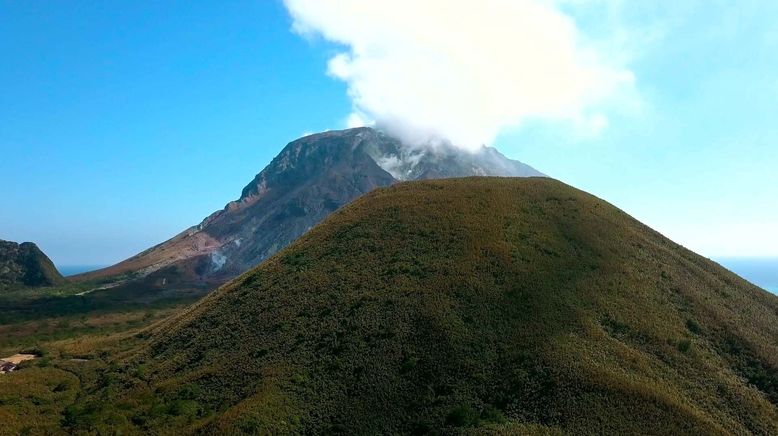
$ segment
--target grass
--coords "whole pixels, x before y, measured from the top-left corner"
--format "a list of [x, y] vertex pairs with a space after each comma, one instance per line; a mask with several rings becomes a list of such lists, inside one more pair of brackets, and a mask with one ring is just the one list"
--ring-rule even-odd
[[11, 374], [0, 376], [0, 421], [2, 425], [1, 434], [41, 434], [51, 430], [59, 431], [61, 414], [66, 404], [74, 402], [80, 390], [79, 379], [73, 374], [56, 368], [46, 367], [30, 367]]
[[[90, 296], [75, 296], [90, 286], [66, 284], [58, 287], [42, 288], [15, 288], [0, 294], [0, 305], [2, 312], [0, 327], [0, 358], [20, 352], [32, 352], [41, 356], [36, 360], [23, 363], [18, 370], [10, 374], [0, 375], [0, 434], [65, 434], [64, 429], [68, 422], [68, 411], [83, 398], [85, 388], [95, 389], [101, 373], [110, 367], [106, 359], [131, 345], [136, 347], [141, 341], [133, 336], [136, 332], [173, 314], [187, 301], [156, 301], [149, 304], [140, 303], [120, 304], [123, 298], [107, 299], [111, 303], [89, 303]], [[79, 305], [71, 304], [75, 299], [88, 302]]]
[[63, 317], [77, 317], [94, 314], [159, 309], [192, 302], [207, 293], [211, 289], [205, 288], [175, 288], [160, 290], [133, 284], [106, 289], [97, 289], [101, 284], [93, 282], [67, 283], [60, 286], [39, 288], [21, 287], [6, 288], [0, 294], [0, 327], [21, 322]]
[[[677, 434], [778, 433], [778, 300], [713, 263], [682, 248], [603, 201], [551, 179], [472, 178], [453, 180], [405, 183], [372, 192], [339, 211], [279, 254], [183, 311], [139, 331], [58, 343], [49, 366], [79, 374], [78, 400], [63, 406], [57, 431], [103, 433], [261, 433], [634, 434], [638, 433]], [[90, 366], [77, 369], [66, 357], [91, 352]]]
[[62, 340], [85, 336], [98, 336], [122, 332], [141, 328], [166, 317], [173, 313], [177, 306], [154, 309], [130, 310], [118, 312], [103, 312], [95, 314], [81, 314], [73, 316], [65, 316], [26, 321], [4, 325], [0, 325], [0, 357], [12, 354], [24, 349]]
[[[85, 391], [99, 389], [110, 377], [105, 374], [113, 369], [109, 359], [124, 351], [140, 345], [143, 341], [135, 335], [145, 327], [168, 317], [180, 309], [180, 305], [158, 309], [130, 310], [121, 312], [89, 314], [32, 320], [0, 326], [0, 357], [11, 355], [20, 351], [31, 352], [40, 356], [37, 360], [25, 362], [14, 373], [0, 375], [0, 420], [3, 424], [0, 434], [64, 434], [70, 423], [81, 419], [79, 404], [84, 400]], [[101, 417], [109, 422], [111, 417]]]

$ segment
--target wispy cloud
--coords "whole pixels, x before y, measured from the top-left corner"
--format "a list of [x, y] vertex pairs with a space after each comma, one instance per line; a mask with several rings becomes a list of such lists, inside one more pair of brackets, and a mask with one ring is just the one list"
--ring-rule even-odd
[[492, 142], [502, 129], [519, 126], [528, 119], [566, 120], [588, 132], [595, 132], [608, 126], [607, 114], [602, 113], [602, 104], [630, 91], [634, 83], [633, 74], [621, 64], [622, 58], [608, 53], [608, 43], [584, 34], [572, 16], [563, 11], [561, 3], [545, 0], [378, 0], [366, 1], [344, 0], [284, 0], [293, 19], [295, 31], [303, 35], [320, 36], [341, 46], [343, 51], [330, 58], [328, 74], [347, 83], [355, 112], [348, 117], [349, 125], [373, 122], [413, 143], [446, 139], [461, 147], [473, 149]]

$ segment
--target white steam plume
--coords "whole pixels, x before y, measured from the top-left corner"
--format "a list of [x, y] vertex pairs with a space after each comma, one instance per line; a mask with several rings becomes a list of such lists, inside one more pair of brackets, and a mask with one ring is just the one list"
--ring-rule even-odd
[[598, 105], [632, 86], [633, 76], [628, 70], [612, 64], [586, 40], [572, 18], [561, 11], [558, 4], [550, 0], [284, 0], [293, 20], [294, 31], [304, 35], [317, 35], [344, 46], [344, 50], [329, 61], [329, 74], [347, 83], [354, 110], [349, 117], [349, 125], [374, 122], [412, 144], [443, 139], [472, 150], [491, 143], [502, 129], [520, 125], [523, 121], [534, 118], [567, 120], [591, 130], [606, 127], [607, 119], [596, 110]]

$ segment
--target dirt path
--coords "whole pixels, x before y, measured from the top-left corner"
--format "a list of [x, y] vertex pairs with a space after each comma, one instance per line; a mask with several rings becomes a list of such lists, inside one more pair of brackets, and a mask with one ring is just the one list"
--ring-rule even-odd
[[33, 354], [15, 354], [15, 355], [8, 357], [0, 359], [0, 362], [7, 362], [12, 364], [17, 365], [24, 361], [32, 360], [38, 357]]
[[25, 361], [30, 360], [37, 358], [37, 356], [32, 354], [17, 354], [1, 359], [0, 360], [0, 374], [3, 374], [15, 371], [20, 363]]
[[118, 286], [125, 283], [127, 281], [121, 281], [113, 283], [112, 283], [100, 286], [100, 287], [95, 288], [78, 293], [74, 294], [77, 296], [82, 296], [96, 291], [110, 289]]

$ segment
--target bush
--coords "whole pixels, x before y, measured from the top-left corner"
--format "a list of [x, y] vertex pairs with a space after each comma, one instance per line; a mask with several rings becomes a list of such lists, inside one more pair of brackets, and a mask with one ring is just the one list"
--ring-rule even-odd
[[23, 354], [29, 354], [34, 355], [38, 357], [43, 357], [47, 354], [45, 350], [38, 346], [34, 346], [23, 349], [20, 353]]
[[91, 403], [84, 404], [86, 405], [74, 404], [66, 407], [63, 412], [63, 416], [61, 423], [63, 427], [72, 431], [77, 430], [83, 431], [91, 429], [97, 421], [97, 417], [99, 410], [97, 406]]
[[503, 423], [507, 421], [501, 411], [495, 407], [491, 405], [487, 405], [481, 413], [481, 419], [488, 422], [497, 423]]
[[688, 319], [686, 323], [687, 329], [691, 332], [695, 334], [699, 334], [703, 331], [702, 330], [698, 323], [692, 319]]
[[462, 405], [455, 408], [450, 411], [446, 419], [447, 424], [457, 427], [469, 427], [478, 425], [479, 421], [479, 413], [472, 408], [466, 405]]

